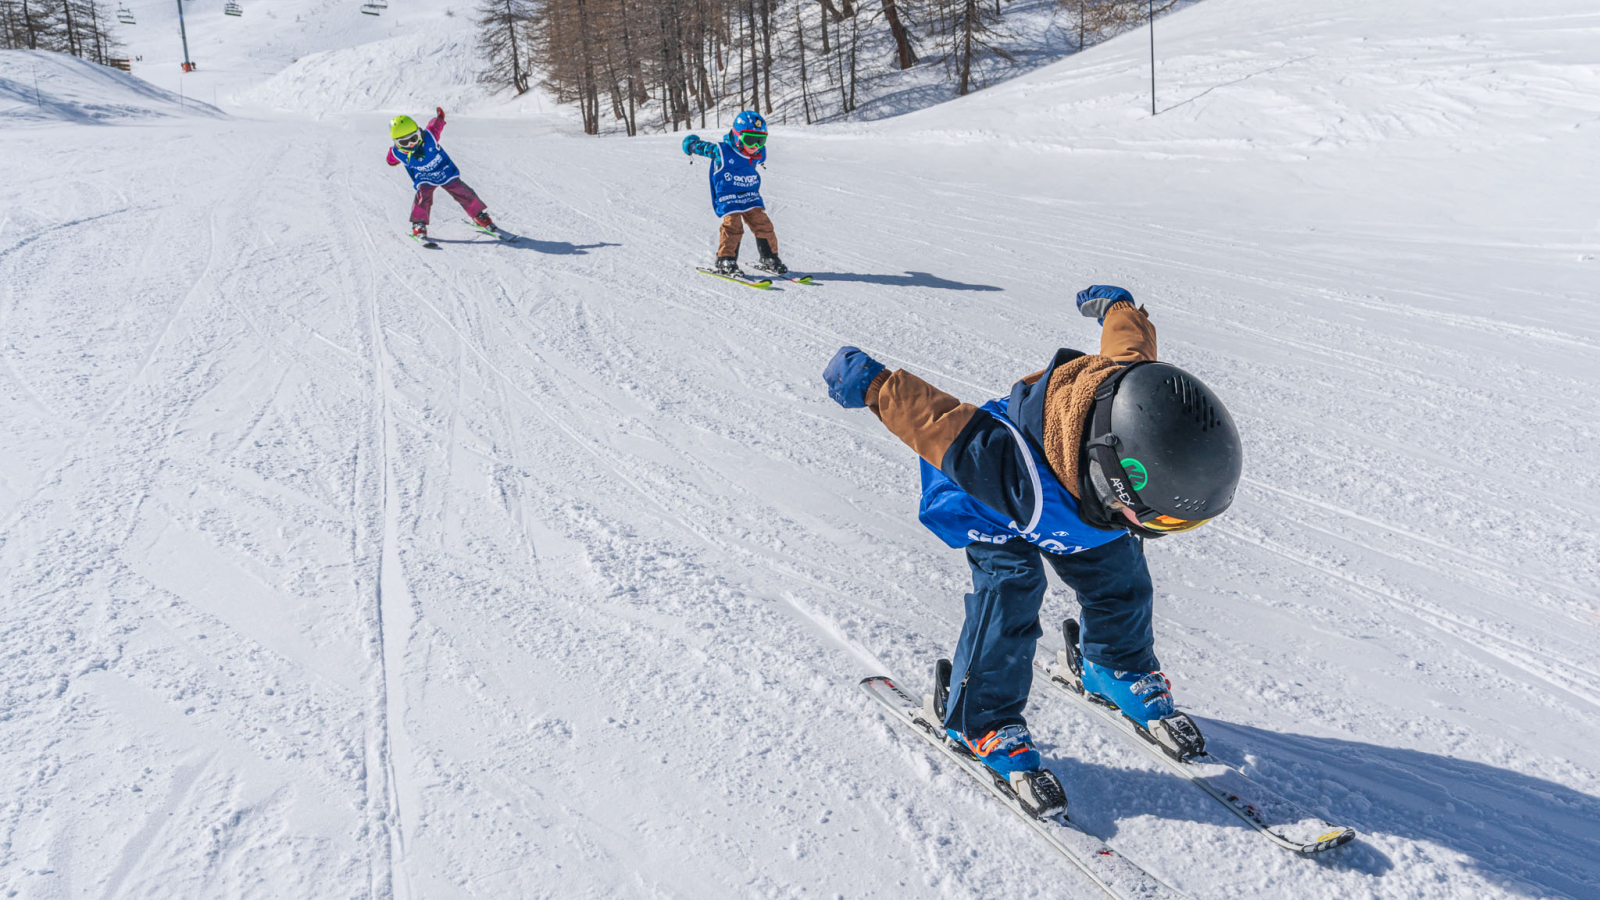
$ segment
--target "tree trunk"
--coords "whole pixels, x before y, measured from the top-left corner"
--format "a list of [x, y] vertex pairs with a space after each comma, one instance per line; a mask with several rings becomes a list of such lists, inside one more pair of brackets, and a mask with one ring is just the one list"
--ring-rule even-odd
[[769, 114], [774, 108], [771, 94], [772, 80], [772, 37], [771, 6], [772, 0], [757, 0], [760, 4], [762, 32], [762, 47], [764, 74], [764, 92], [765, 108]]
[[68, 52], [74, 56], [82, 56], [77, 33], [73, 21], [70, 0], [63, 0], [62, 5], [66, 30]]
[[963, 14], [961, 22], [961, 47], [958, 63], [958, 96], [964, 96], [969, 92], [973, 47], [977, 0], [963, 0]]
[[[856, 107], [857, 65], [857, 53], [859, 45], [859, 18], [852, 15], [852, 30], [850, 52], [850, 78], [848, 112], [853, 112]], [[848, 8], [848, 0], [845, 1]]]
[[799, 57], [799, 73], [801, 84], [802, 102], [805, 119], [808, 125], [813, 124], [813, 116], [808, 89], [806, 51], [801, 4], [795, 3], [797, 44]]
[[23, 0], [23, 8], [24, 24], [28, 39], [28, 49], [34, 50], [38, 49], [38, 39], [39, 29], [35, 26], [27, 0]]
[[909, 36], [898, 15], [896, 0], [882, 0], [882, 6], [886, 21], [896, 42], [898, 57], [898, 68], [905, 70], [910, 68], [918, 61], [911, 45]]
[[520, 50], [517, 43], [516, 34], [518, 19], [512, 5], [512, 0], [506, 0], [506, 23], [512, 66], [512, 85], [519, 95], [525, 92], [528, 88], [528, 75], [521, 70]]

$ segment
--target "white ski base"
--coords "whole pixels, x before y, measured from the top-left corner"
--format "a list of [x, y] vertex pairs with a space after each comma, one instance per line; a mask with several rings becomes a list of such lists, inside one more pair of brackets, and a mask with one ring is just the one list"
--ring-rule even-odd
[[963, 769], [1063, 855], [1112, 898], [1168, 898], [1176, 900], [1185, 896], [1168, 887], [1142, 868], [1072, 822], [1065, 813], [1037, 819], [1024, 809], [1012, 793], [999, 785], [990, 770], [977, 761], [954, 750], [919, 714], [921, 707], [917, 700], [900, 688], [888, 676], [871, 676], [860, 681], [861, 689], [940, 751], [949, 760]]
[[1187, 762], [1174, 759], [1141, 735], [1128, 719], [1107, 707], [1092, 701], [1073, 686], [1076, 681], [1064, 657], [1065, 651], [1058, 651], [1056, 661], [1048, 666], [1035, 660], [1034, 669], [1053, 686], [1083, 708], [1110, 724], [1134, 743], [1195, 784], [1254, 828], [1270, 842], [1294, 852], [1312, 854], [1338, 847], [1354, 839], [1357, 833], [1354, 829], [1329, 823], [1294, 803], [1251, 780], [1237, 769], [1205, 753]]

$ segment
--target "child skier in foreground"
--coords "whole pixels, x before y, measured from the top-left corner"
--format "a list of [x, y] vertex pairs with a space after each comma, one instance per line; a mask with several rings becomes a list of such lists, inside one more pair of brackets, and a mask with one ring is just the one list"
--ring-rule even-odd
[[711, 161], [710, 184], [714, 209], [722, 219], [715, 273], [738, 276], [737, 258], [746, 223], [755, 236], [760, 259], [752, 268], [782, 276], [789, 271], [778, 256], [777, 239], [760, 194], [760, 176], [755, 167], [766, 160], [767, 127], [763, 118], [755, 112], [744, 111], [737, 116], [729, 133], [718, 143], [710, 143], [691, 133], [681, 142], [684, 154], [703, 156]]
[[404, 115], [393, 117], [390, 127], [392, 143], [385, 160], [389, 166], [404, 165], [416, 189], [411, 218], [414, 237], [425, 242], [435, 188], [443, 187], [463, 208], [480, 229], [498, 236], [499, 231], [485, 210], [485, 205], [474, 191], [461, 180], [459, 170], [438, 142], [445, 124], [445, 115], [442, 107], [436, 107], [436, 117], [422, 130], [411, 117]]
[[1195, 529], [1228, 508], [1241, 475], [1242, 453], [1238, 432], [1221, 402], [1199, 379], [1174, 366], [1156, 361], [1156, 335], [1146, 313], [1121, 287], [1093, 286], [1078, 294], [1079, 311], [1103, 324], [1100, 356], [1059, 349], [1045, 370], [1017, 381], [1009, 395], [974, 408], [903, 370], [891, 372], [856, 347], [841, 347], [824, 372], [830, 396], [846, 408], [867, 407], [922, 458], [920, 520], [951, 547], [965, 549], [974, 584], [952, 663], [936, 666], [934, 708], [951, 739], [1004, 778], [1035, 816], [1065, 809], [1066, 794], [1034, 748], [1022, 714], [1029, 694], [1047, 562], [1076, 593], [1082, 609], [1080, 676], [1085, 693], [1106, 699], [1174, 757], [1198, 755], [1205, 744], [1190, 718], [1175, 711], [1169, 684], [1153, 651], [1152, 586], [1142, 540]]

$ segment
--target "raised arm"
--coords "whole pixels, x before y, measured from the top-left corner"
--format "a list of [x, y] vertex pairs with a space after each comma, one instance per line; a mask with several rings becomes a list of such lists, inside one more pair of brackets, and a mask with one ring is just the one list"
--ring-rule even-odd
[[875, 376], [864, 394], [864, 402], [888, 429], [932, 465], [940, 467], [951, 444], [979, 411], [974, 405], [964, 403], [904, 369], [892, 372], [884, 371]]
[[693, 133], [684, 138], [681, 146], [685, 155], [701, 156], [717, 162], [720, 149], [718, 144], [703, 140]]
[[834, 400], [847, 408], [867, 406], [889, 430], [976, 500], [1018, 522], [1029, 522], [1036, 504], [1030, 462], [1019, 434], [996, 417], [945, 392], [903, 369], [890, 372], [858, 348], [844, 347], [838, 352], [824, 374]]
[[1132, 295], [1123, 288], [1104, 285], [1093, 285], [1077, 294], [1076, 304], [1084, 316], [1097, 318], [1102, 326], [1101, 354], [1119, 362], [1153, 361], [1157, 359], [1157, 345], [1155, 329], [1144, 308], [1135, 308]]

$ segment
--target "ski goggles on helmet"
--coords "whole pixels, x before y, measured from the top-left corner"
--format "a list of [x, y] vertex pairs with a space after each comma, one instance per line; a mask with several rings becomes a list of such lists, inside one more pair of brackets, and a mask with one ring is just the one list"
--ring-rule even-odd
[[1141, 528], [1166, 534], [1187, 532], [1195, 529], [1207, 523], [1211, 519], [1191, 520], [1184, 520], [1158, 513], [1152, 510], [1146, 510], [1142, 513], [1134, 509]]
[[404, 150], [409, 150], [414, 149], [419, 146], [422, 140], [421, 130], [398, 137], [395, 142], [397, 146]]
[[737, 134], [738, 139], [742, 146], [748, 149], [754, 150], [758, 150], [764, 147], [768, 137], [768, 133], [761, 131], [744, 131]]

